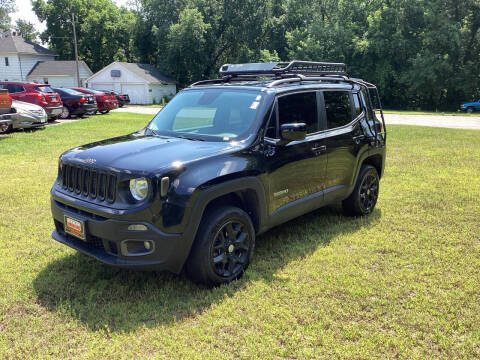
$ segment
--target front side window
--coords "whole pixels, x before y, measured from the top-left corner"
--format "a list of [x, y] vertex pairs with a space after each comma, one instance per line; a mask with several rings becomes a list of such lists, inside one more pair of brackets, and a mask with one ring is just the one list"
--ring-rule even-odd
[[278, 101], [279, 125], [294, 123], [305, 123], [307, 126], [307, 133], [313, 133], [318, 131], [318, 121], [316, 92], [306, 92], [304, 93], [298, 93], [279, 97]]
[[171, 136], [178, 136], [187, 135], [191, 137], [216, 141], [227, 141], [244, 137], [250, 133], [249, 129], [253, 126], [264, 97], [261, 93], [255, 91], [223, 89], [200, 89], [181, 92], [176, 96], [157, 114], [148, 127], [156, 133]]
[[331, 129], [343, 126], [349, 124], [352, 120], [352, 109], [350, 99], [350, 93], [343, 91], [326, 91], [322, 94], [324, 95], [325, 107], [327, 119], [327, 129]]

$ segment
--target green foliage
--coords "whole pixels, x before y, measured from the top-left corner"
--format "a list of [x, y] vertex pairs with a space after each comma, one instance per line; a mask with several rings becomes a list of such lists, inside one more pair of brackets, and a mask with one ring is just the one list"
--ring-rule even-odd
[[41, 34], [41, 39], [50, 43], [53, 50], [57, 52], [61, 59], [72, 59], [74, 54], [73, 43], [72, 14], [75, 14], [76, 27], [78, 43], [79, 58], [86, 61], [93, 71], [99, 70], [113, 61], [126, 61], [133, 60], [132, 35], [135, 24], [135, 15], [124, 8], [119, 8], [110, 0], [33, 0], [33, 7], [39, 19], [47, 22], [47, 29]]
[[15, 0], [0, 0], [0, 32], [8, 32], [10, 29], [10, 20], [11, 22], [10, 14], [14, 12], [15, 10]]
[[424, 108], [430, 110], [457, 110], [459, 102], [480, 97], [480, 62], [477, 57], [480, 50], [480, 3], [476, 0], [374, 0], [366, 2], [362, 0], [321, 0], [314, 2], [307, 0], [137, 0], [132, 10], [118, 9], [111, 0], [33, 0], [34, 9], [41, 20], [46, 20], [48, 28], [42, 35], [63, 58], [73, 58], [70, 17], [73, 11], [78, 18], [79, 54], [94, 71], [116, 60], [139, 61], [153, 64], [177, 80], [180, 87], [199, 80], [217, 76], [218, 69], [224, 63], [299, 59], [321, 61], [342, 61], [347, 63], [352, 76], [361, 77], [378, 84], [385, 104], [392, 108]]
[[35, 25], [32, 23], [22, 19], [18, 19], [16, 22], [15, 27], [15, 31], [20, 34], [26, 39], [32, 41], [36, 39], [39, 35], [39, 32], [35, 30]]

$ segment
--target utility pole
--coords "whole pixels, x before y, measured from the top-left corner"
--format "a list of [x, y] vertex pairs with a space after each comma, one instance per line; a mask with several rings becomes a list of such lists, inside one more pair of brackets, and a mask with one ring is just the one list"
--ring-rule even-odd
[[75, 26], [75, 20], [74, 13], [72, 13], [72, 24], [73, 28], [74, 44], [75, 59], [76, 65], [76, 73], [77, 83], [77, 87], [79, 87], [81, 86], [80, 81], [79, 68], [78, 55], [77, 42]]

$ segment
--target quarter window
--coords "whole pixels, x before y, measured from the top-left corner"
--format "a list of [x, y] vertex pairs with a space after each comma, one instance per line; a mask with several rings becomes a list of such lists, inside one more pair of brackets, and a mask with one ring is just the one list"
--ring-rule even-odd
[[307, 133], [313, 133], [317, 131], [318, 127], [318, 120], [317, 109], [316, 92], [307, 92], [305, 93], [299, 93], [280, 97], [278, 100], [279, 116], [279, 125], [291, 123], [305, 123], [307, 126]]
[[9, 66], [9, 58], [7, 57], [5, 57], [5, 66]]
[[357, 94], [353, 94], [353, 100], [355, 113], [354, 115], [355, 117], [359, 115], [362, 111], [362, 109], [360, 103], [359, 95]]
[[325, 107], [327, 119], [327, 129], [337, 128], [349, 124], [352, 120], [352, 109], [350, 100], [350, 96], [348, 92], [340, 91], [325, 91], [324, 93]]

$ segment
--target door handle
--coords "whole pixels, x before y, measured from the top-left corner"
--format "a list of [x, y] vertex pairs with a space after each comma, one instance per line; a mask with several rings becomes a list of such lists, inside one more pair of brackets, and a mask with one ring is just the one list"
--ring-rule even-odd
[[319, 155], [321, 153], [326, 151], [327, 147], [328, 146], [324, 145], [314, 144], [312, 148], [311, 148], [313, 152], [317, 155]]
[[358, 135], [360, 136], [356, 136], [352, 138], [355, 143], [358, 144], [359, 144], [361, 140], [365, 138], [365, 135]]

